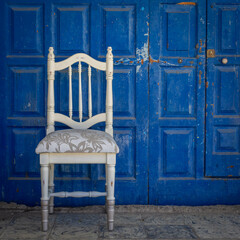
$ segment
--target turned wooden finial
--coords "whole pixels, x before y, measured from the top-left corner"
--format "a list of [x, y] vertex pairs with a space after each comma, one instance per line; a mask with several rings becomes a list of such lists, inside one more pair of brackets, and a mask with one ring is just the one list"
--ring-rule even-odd
[[53, 54], [54, 49], [52, 48], [54, 47], [49, 47], [49, 54]]
[[107, 51], [108, 53], [107, 52], [108, 57], [112, 57], [112, 47], [108, 47]]
[[106, 70], [106, 75], [110, 77], [112, 75], [113, 71], [113, 60], [112, 47], [108, 47], [107, 51], [106, 60], [106, 65], [107, 63]]
[[49, 47], [49, 51], [48, 58], [49, 60], [53, 60], [55, 58], [54, 51], [53, 47]]

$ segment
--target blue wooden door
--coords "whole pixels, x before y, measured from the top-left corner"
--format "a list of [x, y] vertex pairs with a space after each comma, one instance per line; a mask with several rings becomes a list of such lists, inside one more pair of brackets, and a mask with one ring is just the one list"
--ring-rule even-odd
[[240, 177], [240, 101], [240, 56], [240, 36], [239, 32], [240, 24], [240, 1], [232, 1], [210, 0], [208, 7], [208, 41], [207, 76], [208, 79], [206, 91], [207, 95], [206, 108], [206, 122], [207, 126], [206, 131], [206, 176], [215, 177], [224, 177], [233, 178]]
[[[40, 198], [39, 157], [34, 153], [37, 143], [45, 136], [46, 118], [46, 106], [47, 86], [46, 67], [48, 48], [53, 45], [57, 62], [75, 53], [82, 52], [105, 62], [106, 49], [110, 45], [113, 49], [115, 65], [113, 86], [114, 96], [114, 136], [120, 148], [120, 152], [117, 157], [116, 176], [116, 204], [146, 204], [148, 200], [147, 156], [148, 100], [147, 90], [148, 86], [148, 69], [147, 56], [148, 46], [147, 25], [148, 1], [129, 0], [125, 3], [119, 0], [110, 1], [106, 0], [80, 1], [76, 0], [72, 1], [62, 0], [56, 1], [40, 0], [32, 1], [28, 0], [12, 1], [5, 0], [0, 2], [1, 34], [0, 48], [1, 98], [1, 160], [0, 164], [1, 186], [1, 201], [12, 201], [32, 205], [39, 204]], [[80, 190], [97, 190], [104, 191], [104, 185], [105, 171], [103, 166], [97, 165], [82, 165], [78, 166], [64, 165], [56, 167], [56, 191], [61, 190], [73, 191]], [[68, 86], [65, 70], [56, 75], [55, 87], [56, 103], [56, 112], [67, 113]], [[93, 101], [97, 103], [93, 107], [94, 114], [104, 111], [105, 101], [104, 95], [105, 89], [105, 75], [99, 72], [93, 72]], [[69, 205], [100, 204], [104, 203], [104, 199], [57, 199], [57, 205]], [[73, 102], [74, 118], [77, 118], [77, 71], [73, 67]], [[87, 83], [86, 66], [83, 66], [83, 87], [84, 97], [87, 96]], [[87, 101], [83, 104], [85, 120], [87, 117]], [[103, 129], [104, 125], [98, 125], [97, 128]], [[57, 130], [64, 126], [57, 125]]]
[[[54, 46], [57, 62], [77, 52], [84, 52], [104, 62], [107, 46], [113, 47], [115, 69], [113, 86], [114, 92], [114, 136], [120, 147], [120, 153], [117, 159], [116, 199], [118, 204], [175, 204], [180, 205], [229, 204], [240, 203], [239, 160], [239, 117], [240, 113], [239, 88], [239, 45], [240, 1], [204, 0], [195, 0], [191, 2], [172, 0], [131, 0], [127, 1], [113, 0], [88, 0], [84, 1], [50, 0], [2, 0], [0, 4], [0, 50], [0, 124], [1, 128], [0, 137], [0, 186], [0, 200], [11, 201], [33, 205], [40, 203], [39, 159], [34, 150], [38, 142], [45, 136], [47, 83], [46, 70], [47, 50], [49, 46]], [[104, 190], [104, 167], [96, 165], [84, 165], [78, 166], [64, 165], [56, 167], [56, 190]], [[56, 111], [63, 113], [67, 112], [68, 89], [66, 72], [62, 71], [56, 75], [55, 87], [56, 91]], [[93, 72], [93, 97], [97, 103], [93, 108], [94, 114], [104, 111], [105, 75], [99, 72]], [[70, 199], [57, 199], [57, 205], [68, 205], [103, 204], [103, 199]], [[77, 72], [73, 67], [73, 102], [74, 118], [77, 119]], [[87, 88], [86, 66], [83, 66], [83, 90], [86, 98]], [[87, 101], [83, 104], [85, 120], [87, 117]], [[226, 65], [222, 63], [223, 57], [227, 59]], [[99, 124], [96, 128], [103, 129], [103, 125]], [[60, 124], [57, 129], [64, 128]]]
[[206, 11], [205, 1], [193, 1], [189, 3], [172, 0], [152, 0], [150, 6], [150, 72], [149, 76], [150, 88], [150, 112], [149, 139], [149, 202], [152, 204], [183, 204], [187, 205], [200, 204], [203, 198], [197, 191], [202, 188], [199, 183], [204, 176], [204, 119], [205, 115], [204, 111], [205, 101], [205, 65], [206, 29]]
[[[150, 89], [149, 116], [149, 203], [156, 204], [196, 205], [213, 204], [233, 204], [239, 203], [240, 185], [236, 177], [240, 174], [239, 165], [239, 59], [239, 13], [239, 1], [227, 4], [228, 1], [203, 1], [181, 2], [173, 0], [152, 0], [150, 4], [150, 44], [149, 83]], [[214, 50], [217, 56], [207, 57], [206, 47]], [[221, 62], [226, 56], [228, 63], [224, 65]], [[205, 3], [209, 7], [207, 12]]]

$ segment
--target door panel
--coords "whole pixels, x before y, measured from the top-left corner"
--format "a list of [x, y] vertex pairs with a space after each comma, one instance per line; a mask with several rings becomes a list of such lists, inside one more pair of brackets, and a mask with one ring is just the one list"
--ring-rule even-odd
[[161, 56], [174, 56], [178, 57], [181, 56], [190, 57], [194, 57], [196, 52], [195, 46], [196, 42], [196, 27], [197, 29], [196, 7], [187, 5], [177, 5], [177, 3], [173, 4], [169, 2], [165, 2], [161, 1], [160, 4], [159, 9], [161, 17], [160, 22], [161, 20], [160, 31], [160, 38], [162, 42], [161, 47], [160, 45], [161, 51]]
[[205, 14], [203, 10], [205, 6], [203, 1], [196, 1], [189, 3], [178, 4], [178, 1], [160, 1], [156, 0], [151, 2], [150, 9], [150, 115], [149, 136], [150, 140], [149, 151], [150, 160], [149, 165], [149, 203], [154, 204], [198, 204], [202, 200], [198, 195], [194, 195], [189, 191], [184, 191], [187, 187], [191, 189], [196, 183], [196, 178], [203, 176], [204, 152], [204, 96], [205, 92], [204, 88], [205, 40]]
[[[239, 56], [240, 48], [240, 36], [237, 30], [240, 26], [240, 1], [228, 3], [225, 1], [210, 1], [209, 5], [208, 26], [208, 49], [215, 51], [215, 56], [209, 55], [207, 60], [208, 78], [207, 88], [206, 123], [207, 124], [206, 131], [206, 176], [217, 177], [240, 177], [240, 143], [239, 141], [240, 131], [239, 127], [240, 123], [240, 97], [239, 90], [240, 86], [239, 69], [240, 60]], [[223, 59], [227, 59], [227, 63], [222, 63]]]
[[[115, 65], [113, 85], [114, 97], [114, 136], [120, 148], [120, 152], [117, 157], [116, 176], [116, 203], [134, 204], [135, 203], [146, 204], [148, 200], [147, 158], [148, 140], [147, 132], [148, 124], [148, 97], [147, 93], [148, 85], [148, 51], [148, 35], [147, 17], [148, 11], [148, 2], [144, 1], [131, 0], [126, 4], [121, 1], [105, 1], [97, 0], [81, 2], [64, 0], [56, 1], [38, 0], [33, 3], [29, 0], [15, 1], [1, 1], [0, 16], [4, 23], [1, 27], [1, 63], [1, 96], [4, 96], [4, 107], [1, 121], [3, 132], [0, 140], [4, 147], [1, 157], [1, 200], [34, 205], [40, 202], [39, 156], [34, 151], [37, 144], [45, 135], [46, 119], [46, 107], [47, 85], [46, 67], [48, 48], [53, 45], [57, 61], [62, 60], [75, 53], [82, 52], [88, 54], [101, 61], [105, 61], [106, 50], [109, 45], [113, 48], [114, 60]], [[69, 165], [58, 165], [55, 170], [56, 178], [56, 190], [77, 191], [84, 191], [94, 190], [105, 191], [105, 167], [98, 165], [81, 165], [77, 166]], [[93, 70], [92, 75], [93, 114], [102, 113], [105, 108], [105, 76], [103, 72]], [[55, 89], [56, 112], [66, 114], [68, 110], [68, 88], [67, 73], [64, 69], [56, 74]], [[105, 198], [87, 199], [56, 199], [57, 205], [68, 205], [103, 204]], [[73, 119], [78, 120], [78, 90], [77, 66], [73, 66]], [[83, 65], [82, 79], [83, 97], [87, 99], [87, 66]], [[83, 117], [87, 120], [87, 101], [83, 105]], [[98, 124], [95, 128], [104, 130], [104, 124]], [[60, 124], [56, 124], [56, 129], [65, 128]]]

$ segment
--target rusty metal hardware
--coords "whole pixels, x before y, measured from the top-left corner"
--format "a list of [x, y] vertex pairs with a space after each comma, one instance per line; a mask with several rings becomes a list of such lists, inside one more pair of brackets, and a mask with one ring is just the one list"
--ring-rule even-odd
[[195, 6], [197, 4], [194, 2], [179, 2], [181, 3], [177, 3], [177, 5], [191, 5]]
[[183, 61], [180, 57], [178, 60], [178, 63], [182, 63]]
[[228, 63], [228, 59], [226, 58], [222, 58], [222, 62], [223, 64], [227, 64]]
[[213, 49], [208, 49], [207, 52], [207, 58], [214, 58], [215, 56], [215, 50]]

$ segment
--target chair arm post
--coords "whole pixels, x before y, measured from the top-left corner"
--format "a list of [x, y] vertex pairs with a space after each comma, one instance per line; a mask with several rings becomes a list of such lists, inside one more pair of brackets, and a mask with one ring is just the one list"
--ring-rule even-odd
[[112, 89], [113, 71], [113, 59], [112, 48], [110, 47], [109, 46], [107, 50], [106, 61], [106, 78], [107, 82], [106, 97], [106, 123], [105, 132], [109, 133], [112, 137], [113, 135], [113, 96]]
[[50, 47], [49, 50], [47, 67], [48, 85], [48, 90], [47, 109], [47, 135], [55, 130], [54, 123], [54, 115], [55, 107], [54, 92], [54, 88], [55, 70], [55, 56], [53, 52], [53, 47]]

